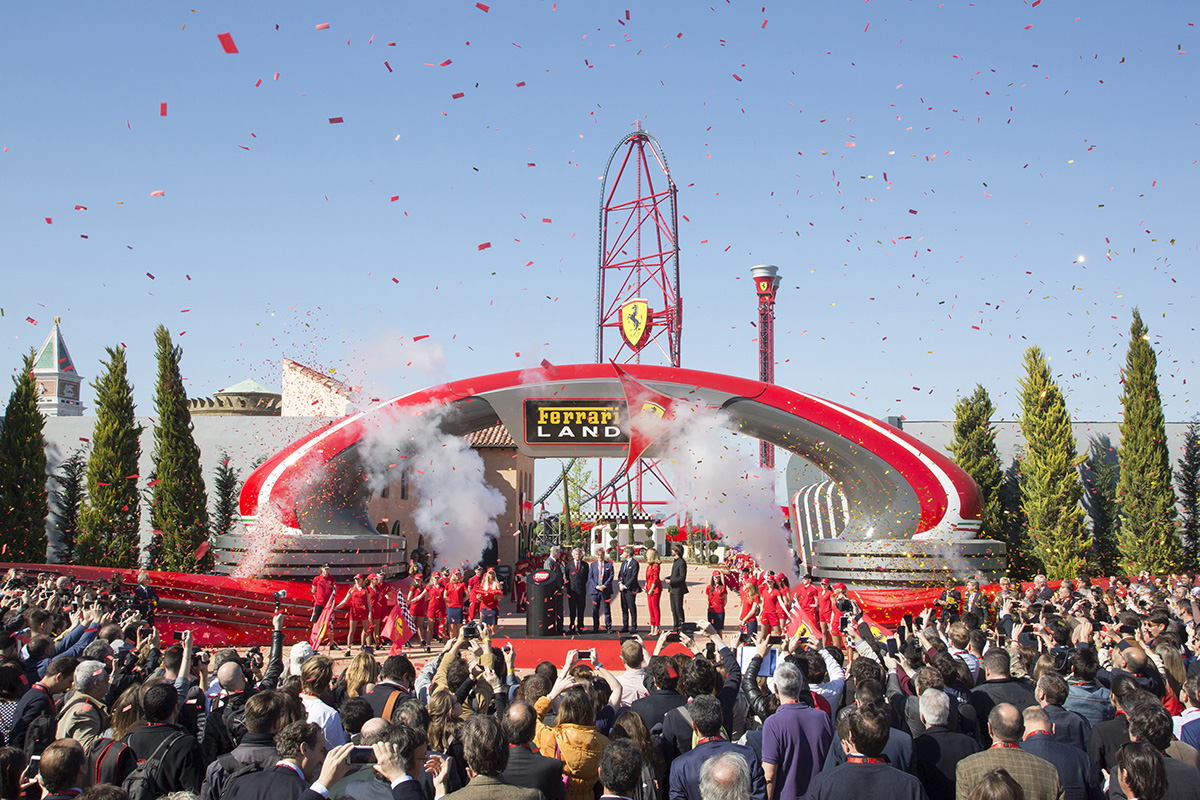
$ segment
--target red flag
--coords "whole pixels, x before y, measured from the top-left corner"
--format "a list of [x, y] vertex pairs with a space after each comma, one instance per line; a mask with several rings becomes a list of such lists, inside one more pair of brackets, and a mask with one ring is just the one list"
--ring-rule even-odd
[[676, 400], [669, 396], [653, 390], [631, 377], [616, 362], [611, 362], [620, 381], [626, 400], [629, 416], [629, 448], [625, 468], [626, 472], [646, 449], [658, 439], [666, 430], [661, 421], [673, 419], [672, 408]]
[[857, 592], [851, 592], [852, 598], [862, 611], [862, 620], [866, 622], [877, 639], [883, 640], [895, 635], [896, 631], [885, 627], [876, 620], [867, 610], [861, 598]]
[[309, 641], [314, 650], [318, 650], [320, 646], [331, 634], [331, 623], [335, 605], [335, 597], [331, 595], [327, 604], [312, 629]]
[[786, 622], [785, 632], [788, 637], [795, 637], [798, 632], [802, 635], [821, 637], [821, 628], [813, 618], [803, 608], [801, 603], [796, 598]]
[[[403, 590], [397, 592], [397, 601], [385, 622], [381, 632], [382, 637], [390, 639], [392, 643], [389, 656], [401, 653], [403, 646], [415, 635], [415, 627]], [[395, 628], [398, 620], [400, 624], [399, 631]]]

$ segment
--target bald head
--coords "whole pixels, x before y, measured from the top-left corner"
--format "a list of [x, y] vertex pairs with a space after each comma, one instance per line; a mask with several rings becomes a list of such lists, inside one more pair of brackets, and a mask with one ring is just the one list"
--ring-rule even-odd
[[245, 689], [245, 679], [240, 664], [234, 661], [229, 661], [219, 667], [217, 671], [217, 678], [222, 689], [228, 692], [238, 692]]
[[1144, 650], [1139, 647], [1129, 647], [1125, 649], [1113, 652], [1120, 652], [1124, 659], [1126, 669], [1131, 672], [1137, 673], [1146, 667], [1147, 660], [1147, 656]]
[[1025, 735], [1036, 733], [1042, 733], [1053, 734], [1053, 727], [1049, 716], [1043, 708], [1039, 706], [1032, 706], [1027, 708], [1022, 712], [1023, 718]]
[[1020, 741], [1024, 732], [1024, 721], [1021, 713], [1014, 705], [1007, 703], [1002, 703], [995, 706], [988, 717], [988, 726], [993, 740], [1008, 743], [1016, 743]]
[[375, 717], [364, 723], [360, 731], [360, 740], [362, 745], [369, 746], [381, 741], [383, 736], [392, 726], [389, 722], [379, 717]]

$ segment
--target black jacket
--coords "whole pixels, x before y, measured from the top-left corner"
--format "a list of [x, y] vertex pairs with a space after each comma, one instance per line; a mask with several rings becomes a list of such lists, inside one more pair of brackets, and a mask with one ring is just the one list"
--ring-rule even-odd
[[[669, 766], [676, 757], [691, 750], [693, 733], [690, 716], [685, 717], [682, 710], [686, 704], [670, 710], [664, 715], [661, 740], [659, 750], [665, 764]], [[716, 696], [721, 703], [725, 735], [729, 736], [733, 726], [733, 708], [741, 688], [742, 676], [736, 657], [728, 647], [723, 647], [719, 650], [727, 678]], [[694, 658], [706, 658], [702, 654]]]
[[168, 749], [164, 756], [161, 770], [157, 778], [157, 796], [162, 796], [174, 791], [199, 792], [204, 779], [206, 763], [197, 739], [183, 731], [179, 726], [161, 723], [157, 724], [147, 724], [127, 735], [123, 740], [134, 752], [140, 764], [149, 758], [163, 741], [178, 733], [182, 734]]
[[[1164, 753], [1163, 759], [1167, 782], [1167, 791], [1163, 796], [1162, 800], [1200, 800], [1200, 773], [1195, 768]], [[1109, 789], [1107, 795], [1108, 800], [1123, 800], [1124, 794], [1120, 788], [1119, 783], [1114, 777], [1110, 782]]]
[[[247, 733], [241, 742], [229, 755], [240, 764], [257, 763], [265, 769], [269, 769], [275, 766], [278, 760], [278, 754], [275, 747], [273, 735], [262, 733]], [[219, 760], [208, 765], [200, 793], [201, 800], [219, 800], [224, 790], [227, 779], [232, 773], [226, 771]]]
[[1053, 738], [1061, 743], [1077, 748], [1083, 752], [1087, 753], [1091, 727], [1090, 723], [1078, 713], [1067, 710], [1058, 705], [1046, 705], [1043, 709], [1053, 724]]
[[1130, 741], [1128, 732], [1126, 716], [1121, 712], [1113, 719], [1094, 725], [1089, 736], [1087, 752], [1091, 760], [1099, 769], [1112, 773], [1115, 768], [1116, 751], [1124, 744]]
[[547, 800], [565, 800], [565, 786], [563, 780], [563, 763], [557, 759], [546, 757], [522, 745], [511, 745], [509, 749], [509, 759], [507, 767], [501, 776], [506, 783], [519, 787], [540, 790]]
[[1064, 800], [1099, 800], [1102, 796], [1099, 772], [1084, 751], [1062, 742], [1047, 734], [1037, 733], [1027, 737], [1021, 744], [1022, 749], [1051, 763], [1059, 773], [1060, 782], [1064, 790]]
[[666, 714], [673, 709], [683, 705], [687, 702], [686, 698], [673, 690], [655, 690], [646, 696], [635, 701], [631, 705], [631, 710], [640, 716], [648, 729], [652, 730], [656, 725], [661, 725]]
[[1010, 703], [1019, 710], [1038, 705], [1032, 689], [1024, 682], [1013, 678], [987, 680], [979, 684], [971, 691], [970, 702], [981, 722], [983, 744], [986, 746], [992, 744], [986, 730], [986, 721], [992, 709], [997, 705], [1003, 703]]
[[687, 561], [681, 557], [673, 561], [668, 583], [669, 583], [670, 591], [678, 593], [687, 593], [686, 579], [687, 577]]
[[8, 745], [20, 749], [24, 748], [25, 736], [28, 725], [43, 715], [55, 716], [56, 712], [56, 707], [48, 691], [39, 681], [33, 685], [21, 698], [15, 709], [13, 726], [8, 736]]
[[958, 762], [980, 751], [979, 744], [971, 737], [951, 730], [944, 726], [930, 726], [924, 733], [913, 739], [913, 764], [915, 773], [928, 793], [930, 800], [956, 800], [956, 771]]
[[410, 692], [392, 681], [388, 680], [376, 683], [372, 690], [362, 695], [370, 704], [375, 716], [381, 718], [391, 696], [397, 692], [403, 693], [393, 706], [393, 715], [398, 704], [410, 696]]
[[577, 569], [573, 559], [566, 562], [564, 567], [566, 587], [568, 592], [577, 595], [584, 595], [587, 590], [590, 568], [589, 563], [581, 559]]
[[636, 593], [641, 591], [641, 585], [639, 581], [640, 566], [636, 559], [628, 559], [621, 562], [618, 574], [618, 580], [621, 592], [629, 592]]

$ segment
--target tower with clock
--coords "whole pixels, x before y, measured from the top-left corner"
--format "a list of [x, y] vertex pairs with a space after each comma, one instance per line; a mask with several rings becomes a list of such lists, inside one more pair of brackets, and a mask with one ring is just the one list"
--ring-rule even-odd
[[38, 407], [45, 416], [82, 416], [83, 412], [80, 395], [82, 379], [76, 371], [75, 366], [67, 349], [60, 330], [60, 320], [56, 316], [52, 330], [36, 356], [33, 372], [38, 392]]

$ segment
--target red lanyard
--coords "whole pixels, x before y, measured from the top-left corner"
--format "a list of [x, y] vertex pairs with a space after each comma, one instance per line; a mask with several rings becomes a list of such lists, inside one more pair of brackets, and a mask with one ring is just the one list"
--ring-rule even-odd
[[889, 763], [887, 758], [879, 757], [849, 756], [847, 759], [847, 763], [858, 764]]
[[994, 742], [989, 749], [1002, 748], [1013, 748], [1020, 749], [1018, 743], [1000, 742]]
[[712, 736], [710, 737], [702, 737], [697, 740], [697, 745], [698, 745], [713, 741], [724, 741], [723, 737], [719, 736]]

